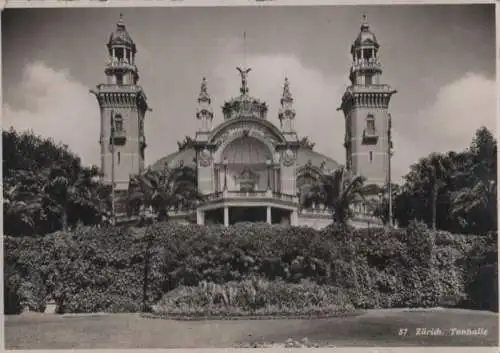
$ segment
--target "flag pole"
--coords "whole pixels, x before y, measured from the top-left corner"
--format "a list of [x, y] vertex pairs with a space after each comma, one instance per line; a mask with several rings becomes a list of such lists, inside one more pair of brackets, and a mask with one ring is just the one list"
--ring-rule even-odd
[[115, 169], [115, 151], [114, 147], [115, 129], [114, 112], [112, 109], [111, 114], [111, 135], [111, 172], [111, 199], [112, 197], [111, 204], [111, 221], [112, 225], [115, 225]]
[[388, 186], [389, 200], [388, 204], [389, 210], [389, 225], [391, 226], [393, 225], [392, 204], [392, 185], [391, 174], [392, 170], [391, 170], [392, 148], [392, 136], [391, 132], [392, 128], [392, 117], [390, 113], [388, 116]]

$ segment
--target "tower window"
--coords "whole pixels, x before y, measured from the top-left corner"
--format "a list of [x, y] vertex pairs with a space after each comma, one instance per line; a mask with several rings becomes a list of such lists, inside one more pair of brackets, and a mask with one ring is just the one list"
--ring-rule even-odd
[[375, 134], [375, 119], [373, 115], [371, 114], [370, 113], [367, 117], [366, 122], [366, 127], [367, 133], [371, 134]]
[[124, 57], [124, 49], [122, 48], [115, 48], [115, 54], [118, 59], [123, 59]]
[[123, 117], [121, 115], [117, 114], [114, 118], [115, 128], [115, 132], [122, 132], [123, 130]]
[[123, 83], [123, 75], [121, 74], [116, 74], [116, 84], [118, 85], [122, 85]]
[[373, 82], [372, 75], [366, 75], [365, 78], [365, 85], [372, 85]]
[[371, 151], [370, 150], [369, 155], [370, 162], [373, 162], [373, 152]]
[[120, 152], [117, 152], [117, 163], [120, 164], [121, 156]]

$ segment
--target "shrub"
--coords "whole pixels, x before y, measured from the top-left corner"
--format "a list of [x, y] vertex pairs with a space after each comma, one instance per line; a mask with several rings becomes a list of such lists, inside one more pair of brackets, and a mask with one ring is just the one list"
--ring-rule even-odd
[[191, 287], [181, 286], [167, 293], [163, 297], [154, 307], [155, 313], [167, 316], [208, 316], [212, 315], [231, 316], [270, 315], [286, 316], [293, 315], [305, 316], [314, 315], [338, 315], [353, 312], [354, 308], [347, 295], [337, 288], [332, 286], [323, 286], [307, 281], [296, 284], [287, 283], [282, 280], [269, 281], [263, 279], [254, 278], [241, 281], [231, 281], [221, 285], [211, 282], [201, 282], [196, 286]]
[[59, 312], [136, 311], [150, 307], [168, 293], [180, 288], [187, 293], [190, 287], [196, 288], [203, 283], [222, 285], [229, 283], [242, 283], [253, 278], [297, 285], [306, 281], [313, 284], [340, 288], [355, 307], [366, 308], [434, 306], [443, 303], [479, 308], [498, 308], [498, 300], [493, 300], [495, 275], [493, 270], [497, 263], [496, 233], [485, 236], [466, 236], [430, 231], [423, 223], [413, 223], [406, 229], [356, 229], [332, 226], [319, 231], [305, 227], [270, 226], [266, 224], [238, 224], [230, 227], [187, 225], [171, 223], [158, 223], [145, 228], [121, 227], [81, 227], [70, 233], [59, 232], [40, 238], [4, 238], [4, 263], [5, 309], [16, 313], [21, 303], [29, 305], [32, 310], [42, 310], [47, 300], [56, 300]]

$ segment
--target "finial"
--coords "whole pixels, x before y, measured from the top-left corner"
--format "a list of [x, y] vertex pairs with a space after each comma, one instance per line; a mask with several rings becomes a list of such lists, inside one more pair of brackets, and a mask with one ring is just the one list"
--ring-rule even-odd
[[361, 29], [364, 30], [368, 29], [369, 27], [368, 23], [367, 22], [367, 17], [366, 13], [363, 13], [362, 16], [362, 20]]
[[242, 69], [238, 67], [237, 68], [237, 69], [240, 73], [241, 79], [241, 85], [240, 92], [243, 94], [247, 94], [249, 90], [248, 91], [247, 78], [248, 74], [251, 70], [251, 68]]
[[284, 83], [282, 99], [281, 98], [282, 105], [285, 101], [289, 102], [294, 100], [293, 99], [290, 89], [290, 85], [288, 77], [285, 77], [285, 81]]
[[247, 56], [246, 49], [246, 31], [244, 31], [243, 36], [243, 59], [244, 63], [243, 63], [246, 68], [246, 54]]
[[207, 82], [206, 77], [203, 77], [200, 89], [200, 92], [198, 100], [199, 102], [204, 101], [208, 101], [210, 104], [210, 97], [208, 93], [207, 86]]
[[121, 28], [125, 28], [125, 23], [123, 19], [123, 13], [120, 13], [119, 17], [119, 21], [117, 23], [117, 27]]

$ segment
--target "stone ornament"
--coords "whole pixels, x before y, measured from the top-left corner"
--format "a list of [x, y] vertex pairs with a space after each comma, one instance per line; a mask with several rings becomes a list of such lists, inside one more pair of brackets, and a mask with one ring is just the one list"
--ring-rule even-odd
[[294, 163], [295, 159], [295, 155], [293, 151], [289, 149], [288, 149], [284, 152], [283, 157], [283, 164], [286, 166], [290, 166]]
[[202, 167], [207, 167], [210, 165], [211, 161], [211, 154], [206, 148], [202, 150], [199, 155], [199, 162]]

